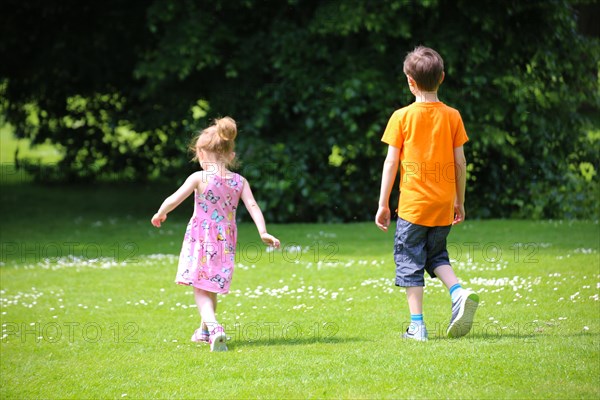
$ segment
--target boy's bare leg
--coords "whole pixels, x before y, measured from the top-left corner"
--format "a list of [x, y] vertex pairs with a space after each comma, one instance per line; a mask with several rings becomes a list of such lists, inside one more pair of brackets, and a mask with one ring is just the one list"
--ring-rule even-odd
[[428, 334], [423, 319], [423, 302], [424, 286], [415, 286], [413, 287], [407, 287], [406, 290], [407, 299], [411, 316], [411, 323], [407, 329], [406, 333], [403, 334], [403, 338], [421, 341], [427, 341]]
[[434, 271], [436, 276], [443, 282], [445, 286], [449, 289], [454, 285], [458, 283], [458, 280], [451, 266], [449, 265], [443, 265], [438, 267]]
[[452, 291], [452, 317], [447, 332], [448, 337], [460, 337], [466, 335], [471, 329], [474, 317], [479, 301], [479, 295], [468, 289], [464, 289], [458, 284], [458, 280], [451, 266], [449, 265], [441, 265], [434, 270], [435, 274], [444, 284], [450, 290], [455, 284], [459, 289]]
[[423, 301], [424, 287], [420, 286], [413, 287], [406, 287], [406, 294], [410, 313], [414, 315], [423, 313]]

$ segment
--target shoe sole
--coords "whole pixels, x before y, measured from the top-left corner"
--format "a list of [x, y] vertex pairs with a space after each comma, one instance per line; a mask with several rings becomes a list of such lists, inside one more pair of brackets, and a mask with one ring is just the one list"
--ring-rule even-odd
[[215, 335], [215, 336], [212, 343], [211, 344], [211, 351], [214, 352], [221, 352], [226, 351], [228, 350], [226, 344], [227, 338], [224, 332]]
[[475, 293], [471, 293], [465, 301], [464, 306], [460, 312], [456, 319], [452, 325], [448, 327], [447, 334], [448, 338], [457, 338], [467, 335], [471, 329], [474, 317], [476, 311], [478, 306], [479, 300], [479, 296]]
[[208, 338], [204, 339], [202, 337], [198, 337], [195, 335], [194, 334], [191, 338], [192, 343], [193, 342], [200, 343], [208, 343], [210, 342]]
[[406, 334], [403, 334], [402, 338], [416, 341], [425, 342], [429, 340], [425, 337], [426, 338], [419, 338], [415, 336], [411, 336]]

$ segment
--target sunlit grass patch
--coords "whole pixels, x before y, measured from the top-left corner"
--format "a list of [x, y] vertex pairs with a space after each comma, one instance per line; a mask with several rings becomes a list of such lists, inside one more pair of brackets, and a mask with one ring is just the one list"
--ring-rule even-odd
[[472, 333], [459, 340], [448, 340], [444, 334], [451, 313], [448, 292], [439, 281], [427, 279], [424, 316], [431, 336], [428, 343], [409, 343], [400, 338], [409, 320], [404, 291], [394, 286], [392, 235], [381, 234], [372, 224], [332, 225], [275, 225], [270, 228], [282, 239], [282, 249], [274, 251], [261, 246], [253, 225], [241, 224], [235, 271], [230, 294], [220, 297], [218, 315], [230, 338], [228, 354], [211, 354], [207, 346], [189, 341], [200, 320], [190, 288], [173, 284], [186, 218], [173, 217], [161, 231], [151, 227], [147, 219], [135, 214], [125, 218], [109, 208], [94, 215], [47, 219], [54, 226], [52, 237], [33, 233], [33, 224], [8, 218], [8, 236], [2, 236], [0, 300], [2, 398], [45, 397], [177, 398], [194, 397], [317, 397], [420, 398], [443, 397], [476, 398], [569, 397], [596, 398], [600, 393], [598, 384], [600, 332], [600, 267], [598, 263], [598, 223], [590, 222], [470, 221], [452, 230], [449, 248], [460, 281], [480, 293], [481, 301]]
[[253, 397], [420, 398], [443, 397], [472, 398], [572, 397], [595, 398], [600, 394], [595, 378], [600, 374], [599, 231], [597, 222], [569, 221], [469, 221], [452, 229], [449, 241], [450, 256], [461, 282], [480, 293], [481, 301], [472, 333], [457, 341], [444, 336], [451, 312], [448, 292], [439, 281], [427, 279], [424, 309], [431, 340], [426, 343], [411, 343], [400, 339], [409, 319], [404, 291], [394, 286], [393, 235], [380, 233], [372, 223], [339, 225], [317, 224], [270, 225], [269, 229], [283, 241], [280, 251], [263, 247], [252, 224], [240, 223], [234, 276], [230, 294], [220, 297], [218, 315], [230, 338], [228, 354], [211, 354], [206, 346], [189, 341], [200, 320], [190, 288], [173, 284], [182, 237], [192, 206], [184, 203], [158, 231], [148, 221], [165, 192], [153, 186], [137, 187], [106, 185], [90, 188], [14, 185], [0, 195], [3, 217], [0, 246], [1, 398], [123, 398], [140, 398]]
[[62, 157], [61, 151], [54, 145], [47, 143], [32, 145], [29, 139], [17, 139], [14, 135], [12, 126], [0, 120], [0, 183], [19, 183], [30, 182], [32, 178], [29, 173], [19, 166], [18, 160], [27, 160], [28, 164], [40, 166], [39, 168], [50, 165], [56, 164]]

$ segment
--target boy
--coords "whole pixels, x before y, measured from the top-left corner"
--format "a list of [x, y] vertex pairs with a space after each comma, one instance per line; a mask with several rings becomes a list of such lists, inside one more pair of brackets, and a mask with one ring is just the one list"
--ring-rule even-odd
[[389, 145], [383, 168], [379, 204], [375, 222], [378, 227], [385, 232], [390, 224], [389, 198], [399, 166], [401, 171], [397, 226], [395, 240], [396, 286], [406, 287], [407, 299], [411, 316], [411, 323], [403, 337], [426, 342], [428, 334], [423, 318], [424, 270], [433, 278], [439, 277], [449, 290], [452, 300], [452, 316], [447, 332], [448, 337], [462, 337], [470, 331], [479, 299], [478, 295], [467, 289], [462, 288], [450, 264], [446, 244], [446, 240], [452, 225], [462, 222], [465, 217], [464, 203], [466, 180], [466, 162], [463, 147], [468, 138], [459, 112], [437, 100], [437, 91], [445, 76], [443, 60], [435, 50], [420, 46], [406, 56], [403, 70], [407, 78], [409, 87], [416, 100], [410, 105], [394, 112], [389, 121], [381, 141]]

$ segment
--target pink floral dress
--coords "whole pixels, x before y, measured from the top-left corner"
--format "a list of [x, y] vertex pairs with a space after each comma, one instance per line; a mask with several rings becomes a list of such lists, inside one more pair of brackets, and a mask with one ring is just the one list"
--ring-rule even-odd
[[190, 285], [211, 292], [228, 294], [234, 268], [235, 253], [237, 236], [236, 217], [236, 212], [243, 186], [243, 178], [238, 174], [233, 173], [229, 178], [223, 178], [217, 175], [211, 176], [204, 192], [200, 194], [196, 190], [194, 194], [195, 200], [194, 213], [187, 226], [180, 255], [177, 274], [175, 282], [184, 285]]

